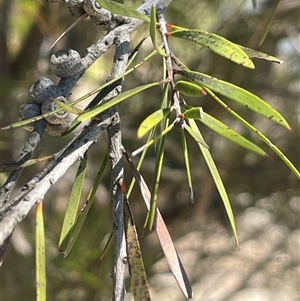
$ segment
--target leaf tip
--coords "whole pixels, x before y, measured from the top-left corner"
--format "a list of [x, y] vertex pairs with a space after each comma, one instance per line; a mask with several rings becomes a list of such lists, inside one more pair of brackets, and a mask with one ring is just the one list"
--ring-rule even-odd
[[190, 200], [193, 205], [194, 203], [194, 196], [193, 189], [194, 188], [190, 187]]
[[245, 62], [241, 63], [242, 66], [253, 70], [254, 68], [255, 70], [255, 66], [252, 60], [251, 61], [249, 57]]
[[266, 153], [265, 152], [264, 157], [265, 157], [269, 159], [273, 159], [273, 157]]

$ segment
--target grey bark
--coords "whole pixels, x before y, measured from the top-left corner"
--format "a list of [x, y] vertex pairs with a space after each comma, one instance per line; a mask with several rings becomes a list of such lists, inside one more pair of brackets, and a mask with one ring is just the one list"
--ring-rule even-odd
[[[39, 173], [34, 176], [19, 192], [14, 198], [9, 198], [22, 172], [22, 168], [18, 168], [12, 172], [5, 184], [0, 190], [0, 231], [0, 263], [3, 258], [11, 235], [17, 224], [21, 222], [36, 203], [44, 199], [45, 194], [56, 181], [61, 178], [72, 164], [82, 157], [89, 148], [106, 129], [108, 133], [110, 150], [109, 154], [111, 166], [111, 195], [113, 206], [113, 225], [115, 248], [115, 255], [113, 273], [113, 301], [124, 300], [125, 291], [124, 280], [126, 249], [123, 214], [123, 193], [119, 182], [123, 180], [122, 152], [121, 150], [122, 142], [120, 124], [120, 119], [116, 106], [100, 114], [101, 122], [93, 120], [63, 149], [54, 155], [54, 159]], [[109, 47], [115, 44], [116, 48], [111, 76], [114, 78], [125, 72], [129, 53], [129, 45], [131, 35], [143, 21], [127, 18], [126, 24], [116, 24], [121, 19], [117, 19], [112, 21], [112, 25], [108, 25], [111, 29], [106, 36], [88, 48], [81, 58], [81, 68], [78, 73], [71, 77], [61, 79], [56, 88], [57, 96], [66, 96], [84, 73]], [[23, 162], [24, 158], [29, 159], [36, 146], [39, 142], [45, 129], [45, 119], [37, 122], [31, 135], [26, 143], [18, 161]], [[164, 11], [172, 0], [149, 0], [142, 4], [138, 9], [138, 11], [149, 16], [152, 5], [156, 5], [159, 10]], [[112, 91], [107, 90], [107, 94], [103, 101], [121, 92], [121, 81]], [[85, 1], [95, 5], [95, 0]], [[80, 5], [84, 1], [75, 1]], [[69, 4], [73, 1], [65, 1]]]

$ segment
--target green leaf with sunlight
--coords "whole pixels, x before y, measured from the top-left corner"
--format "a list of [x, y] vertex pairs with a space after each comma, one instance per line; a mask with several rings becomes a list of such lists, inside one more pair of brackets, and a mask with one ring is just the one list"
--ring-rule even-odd
[[239, 46], [232, 42], [231, 42], [223, 37], [216, 34], [200, 30], [192, 30], [187, 29], [183, 30], [179, 30], [175, 31], [169, 33], [169, 36], [185, 39], [193, 42], [209, 49], [217, 54], [238, 64], [251, 69], [254, 69], [255, 67], [253, 63], [249, 57]]
[[214, 99], [225, 109], [234, 117], [238, 120], [253, 133], [259, 137], [266, 145], [276, 153], [287, 166], [296, 176], [299, 180], [300, 178], [300, 173], [290, 160], [285, 156], [279, 148], [275, 145], [263, 134], [256, 128], [251, 124], [244, 119], [238, 114], [233, 110], [209, 89], [205, 87], [205, 89], [210, 96]]
[[61, 232], [59, 242], [59, 251], [65, 254], [65, 250], [70, 239], [70, 235], [75, 222], [81, 197], [86, 173], [87, 163], [87, 159], [85, 156], [81, 161], [73, 184], [65, 215]]
[[168, 116], [173, 109], [174, 108], [166, 108], [164, 109], [160, 109], [151, 114], [147, 117], [142, 122], [139, 127], [137, 131], [137, 136], [139, 139], [143, 137], [145, 135], [160, 122], [167, 116]]
[[152, 6], [151, 13], [151, 18], [149, 26], [150, 36], [155, 49], [156, 49], [157, 53], [161, 55], [162, 56], [166, 57], [166, 54], [164, 50], [158, 45], [157, 36], [157, 32], [156, 27], [157, 23], [156, 14], [156, 7], [154, 6]]
[[146, 16], [140, 13], [135, 9], [134, 9], [131, 7], [114, 1], [104, 0], [97, 0], [100, 5], [104, 8], [115, 14], [119, 14], [120, 15], [138, 19], [148, 22], [150, 21], [149, 17]]
[[82, 122], [93, 118], [97, 115], [117, 104], [143, 91], [152, 87], [157, 86], [161, 84], [161, 82], [156, 82], [148, 84], [147, 84], [127, 91], [120, 94], [104, 103], [102, 103], [92, 109], [88, 110], [83, 113], [78, 117], [78, 121]]
[[[204, 112], [200, 112], [199, 108], [193, 108], [184, 112], [184, 117], [187, 118], [197, 119], [198, 120], [223, 137], [247, 149], [260, 155], [267, 156], [266, 152], [256, 145], [247, 139], [242, 136], [232, 129], [217, 119], [208, 114]], [[200, 115], [203, 114], [203, 116]]]
[[183, 76], [191, 81], [196, 83], [211, 90], [231, 99], [258, 113], [279, 124], [285, 127], [290, 130], [291, 128], [287, 122], [281, 114], [262, 99], [250, 92], [233, 84], [227, 82], [211, 76], [198, 72], [182, 70], [176, 70], [176, 73]]
[[42, 201], [37, 204], [36, 215], [36, 243], [35, 248], [36, 258], [35, 256], [36, 264], [36, 301], [46, 301], [46, 266], [45, 243], [44, 223], [43, 214], [43, 205]]
[[[221, 197], [231, 225], [233, 231], [237, 246], [239, 247], [239, 243], [237, 233], [234, 217], [229, 199], [223, 183], [219, 173], [211, 155], [210, 151], [200, 143], [198, 143], [198, 145], [202, 153], [208, 167], [215, 183]], [[192, 119], [190, 119], [189, 122], [191, 128], [197, 135], [203, 139], [198, 127], [197, 128], [196, 122]]]

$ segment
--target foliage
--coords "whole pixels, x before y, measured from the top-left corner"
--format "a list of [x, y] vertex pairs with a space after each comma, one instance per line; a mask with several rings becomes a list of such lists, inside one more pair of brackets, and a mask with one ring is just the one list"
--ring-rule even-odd
[[[200, 122], [221, 136], [259, 155], [267, 157], [267, 153], [258, 145], [231, 128], [198, 105], [194, 106], [192, 101], [184, 96], [199, 98], [208, 94], [237, 120], [270, 147], [299, 179], [299, 172], [288, 158], [254, 125], [228, 106], [219, 96], [233, 101], [290, 130], [290, 125], [278, 111], [261, 98], [246, 89], [204, 73], [190, 70], [176, 55], [176, 50], [171, 47], [170, 40], [177, 38], [188, 40], [202, 46], [239, 65], [250, 69], [254, 68], [253, 58], [281, 64], [279, 59], [229, 41], [220, 35], [200, 30], [184, 28], [166, 22], [163, 13], [166, 3], [158, 1], [147, 10], [148, 17], [129, 7], [106, 0], [99, 3], [114, 14], [120, 14], [127, 17], [141, 19], [148, 23], [147, 28], [154, 50], [146, 57], [138, 58], [138, 54], [148, 39], [142, 39], [132, 53], [127, 65], [127, 70], [123, 70], [120, 75], [114, 75], [111, 80], [69, 104], [61, 101], [57, 97], [52, 99], [56, 106], [53, 111], [2, 127], [2, 130], [28, 125], [63, 111], [78, 115], [63, 136], [71, 134], [80, 124], [88, 122], [87, 129], [89, 125], [102, 125], [106, 115], [113, 117], [117, 109], [115, 105], [127, 102], [142, 91], [159, 87], [162, 91], [157, 108], [142, 120], [137, 130], [137, 137], [141, 138], [148, 134], [147, 141], [143, 146], [132, 152], [133, 157], [142, 152], [137, 169], [123, 146], [122, 151], [130, 166], [134, 179], [130, 188], [130, 192], [136, 180], [149, 212], [146, 219], [144, 227], [156, 231], [158, 238], [171, 270], [184, 295], [188, 298], [192, 298], [192, 289], [161, 214], [157, 207], [159, 188], [165, 157], [166, 140], [172, 132], [181, 136], [185, 167], [191, 200], [194, 201], [193, 180], [189, 154], [190, 141], [186, 140], [187, 132], [200, 150], [222, 199], [238, 247], [239, 246], [237, 231], [230, 201], [207, 142], [203, 139], [202, 130], [195, 121]], [[59, 249], [67, 256], [70, 252], [82, 228], [103, 175], [109, 155], [105, 157], [100, 165], [99, 170], [83, 207], [79, 209], [83, 193], [87, 168], [89, 146], [87, 142], [96, 140], [97, 136], [82, 141], [86, 146], [83, 153], [78, 152], [81, 162], [73, 186], [66, 211], [59, 241]], [[114, 165], [111, 161], [113, 190], [121, 189], [121, 198], [124, 202], [125, 231], [128, 263], [131, 276], [131, 288], [135, 300], [150, 300], [141, 250], [131, 208], [131, 199], [122, 176], [118, 178], [113, 176]], [[152, 82], [121, 92], [112, 85], [119, 85], [121, 79], [136, 71], [147, 61], [158, 57], [161, 62], [161, 78]], [[152, 189], [148, 188], [146, 182], [139, 171], [147, 152], [154, 143], [156, 151], [156, 161], [152, 179]], [[45, 281], [44, 268], [45, 260], [42, 228], [37, 228], [37, 273], [37, 282]], [[27, 160], [21, 159], [18, 165], [6, 163], [1, 164], [2, 171], [23, 169]], [[26, 196], [21, 193], [18, 200], [13, 197], [8, 205], [3, 206], [2, 212], [4, 216]], [[77, 108], [78, 103], [97, 93], [99, 93], [85, 109]], [[42, 217], [42, 205], [37, 205], [37, 225], [41, 225]], [[40, 300], [45, 300], [44, 291], [38, 286], [37, 295]], [[109, 138], [110, 157], [114, 147], [113, 138]], [[115, 120], [112, 118], [104, 129], [108, 129], [114, 125]], [[118, 246], [115, 239], [115, 249], [119, 248], [117, 253], [123, 248], [122, 243]], [[137, 56], [138, 60], [133, 67], [129, 66]], [[64, 160], [68, 157], [69, 153], [64, 154], [66, 148], [62, 151]], [[122, 299], [122, 295], [112, 297], [116, 300]], [[123, 23], [118, 20], [120, 28]], [[118, 94], [111, 95], [112, 90]], [[53, 158], [62, 154], [58, 152]], [[116, 28], [110, 28], [112, 32]]]

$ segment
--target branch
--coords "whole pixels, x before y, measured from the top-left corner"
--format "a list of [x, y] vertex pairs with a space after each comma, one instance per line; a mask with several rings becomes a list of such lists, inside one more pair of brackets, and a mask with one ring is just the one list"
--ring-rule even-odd
[[[109, 147], [110, 150], [109, 155], [111, 166], [111, 177], [112, 181], [111, 194], [113, 205], [113, 229], [115, 248], [114, 254], [113, 283], [114, 290], [113, 291], [113, 301], [124, 300], [125, 292], [124, 280], [125, 276], [125, 266], [124, 262], [127, 255], [125, 238], [124, 219], [124, 196], [120, 184], [124, 178], [124, 172], [122, 160], [122, 143], [119, 114], [116, 110], [116, 106], [112, 109], [116, 111], [112, 119], [112, 123], [108, 129]], [[117, 46], [114, 58], [114, 62], [112, 70], [112, 77], [114, 78], [120, 75], [126, 71], [126, 67], [129, 55], [129, 51], [130, 33], [125, 33], [119, 36], [115, 41]]]
[[[3, 198], [0, 202], [1, 209], [0, 214], [5, 216], [0, 220], [0, 252], [3, 244], [7, 245], [7, 239], [12, 233], [15, 226], [25, 218], [33, 205], [42, 200], [47, 192], [54, 183], [64, 175], [68, 168], [84, 154], [97, 139], [101, 133], [111, 125], [108, 133], [110, 138], [111, 152], [111, 161], [113, 178], [112, 189], [112, 198], [114, 206], [115, 225], [121, 226], [121, 230], [116, 234], [115, 239], [119, 246], [117, 267], [124, 270], [124, 263], [120, 264], [120, 259], [122, 262], [127, 254], [123, 252], [125, 245], [124, 234], [123, 211], [119, 209], [123, 207], [123, 196], [118, 183], [118, 180], [123, 177], [123, 168], [120, 161], [121, 153], [121, 139], [118, 114], [114, 108], [100, 114], [102, 122], [93, 121], [84, 128], [65, 148], [54, 155], [54, 160], [50, 162], [43, 170], [32, 178], [21, 190], [17, 196], [9, 200], [8, 199], [16, 183], [22, 172], [21, 168], [13, 172], [9, 177], [5, 184], [1, 189], [0, 194]], [[138, 28], [142, 21], [129, 18], [129, 22], [115, 27], [104, 37], [88, 48], [81, 58], [82, 63], [82, 67], [76, 75], [65, 79], [61, 79], [55, 90], [57, 95], [66, 97], [75, 84], [89, 67], [111, 46], [117, 42], [117, 51], [115, 57], [115, 66], [111, 77], [121, 74], [125, 71], [128, 51], [130, 34]], [[45, 127], [45, 120], [36, 123], [34, 131], [24, 147], [19, 160], [30, 157], [36, 146], [42, 137]], [[163, 11], [172, 0], [150, 0], [141, 5], [138, 11], [149, 16], [152, 5], [157, 5]], [[124, 286], [118, 281], [120, 287], [120, 291], [124, 290]], [[122, 293], [118, 293], [119, 299], [121, 300]], [[84, 1], [95, 3], [95, 0]], [[118, 89], [114, 89], [115, 93], [118, 93]], [[38, 136], [33, 139], [36, 134]]]

